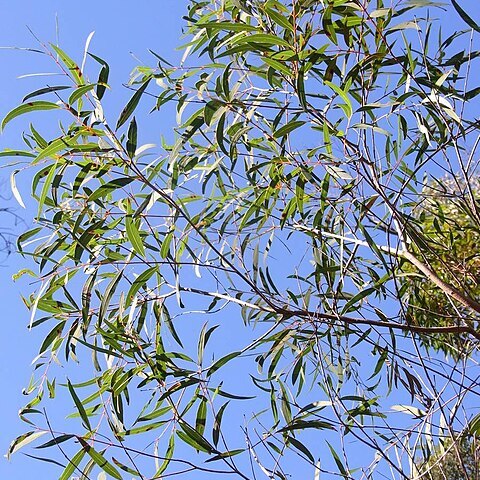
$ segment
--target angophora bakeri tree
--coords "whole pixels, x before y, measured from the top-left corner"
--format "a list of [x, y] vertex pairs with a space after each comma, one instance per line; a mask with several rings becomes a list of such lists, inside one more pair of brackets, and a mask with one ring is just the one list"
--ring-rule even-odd
[[[19, 116], [42, 110], [42, 121], [61, 122], [56, 138], [44, 138], [42, 124], [31, 124], [24, 135], [27, 149], [14, 151], [22, 176], [33, 171], [32, 195], [38, 205], [37, 226], [19, 237], [19, 250], [38, 264], [38, 288], [26, 301], [31, 311], [30, 326], [46, 332], [35, 363], [36, 374], [26, 391], [32, 397], [20, 415], [33, 428], [12, 443], [10, 453], [43, 436], [35, 457], [48, 450], [63, 467], [62, 479], [95, 474], [146, 479], [194, 473], [196, 479], [216, 473], [241, 478], [335, 478], [406, 478], [415, 472], [415, 459], [433, 456], [439, 441], [459, 438], [459, 431], [477, 434], [478, 376], [476, 361], [480, 307], [478, 257], [480, 214], [477, 188], [479, 127], [474, 101], [480, 92], [473, 73], [479, 53], [475, 48], [479, 27], [457, 2], [442, 6], [430, 1], [337, 0], [191, 1], [185, 19], [186, 42], [182, 62], [174, 66], [152, 50], [152, 66], [139, 65], [129, 83], [131, 98], [112, 124], [101, 103], [108, 90], [109, 64], [89, 51], [82, 68], [56, 44], [41, 47], [63, 73], [63, 82], [38, 89], [4, 117], [2, 128]], [[465, 30], [442, 33], [441, 18], [455, 17]], [[73, 409], [72, 419], [59, 418], [64, 404]], [[162, 135], [159, 147], [150, 143]]]

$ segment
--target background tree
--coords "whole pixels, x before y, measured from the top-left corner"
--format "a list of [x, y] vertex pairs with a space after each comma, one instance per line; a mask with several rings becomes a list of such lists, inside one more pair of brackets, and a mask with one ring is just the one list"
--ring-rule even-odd
[[[133, 95], [112, 125], [102, 105], [109, 78], [109, 64], [89, 51], [82, 68], [56, 44], [41, 46], [64, 74], [64, 84], [44, 87], [27, 95], [22, 104], [4, 116], [3, 129], [18, 116], [48, 110], [60, 127], [56, 138], [45, 138], [41, 126], [31, 124], [24, 136], [26, 149], [14, 153], [33, 169], [32, 194], [38, 204], [37, 227], [21, 235], [18, 249], [38, 262], [38, 289], [26, 301], [31, 311], [30, 326], [46, 329], [35, 363], [36, 375], [26, 391], [32, 398], [19, 415], [33, 427], [11, 444], [10, 453], [43, 436], [38, 453], [50, 448], [63, 468], [62, 480], [74, 475], [149, 478], [180, 475], [284, 478], [325, 475], [346, 478], [410, 478], [419, 452], [435, 452], [435, 444], [466, 428], [477, 433], [471, 410], [477, 403], [478, 278], [474, 270], [478, 257], [479, 206], [475, 188], [478, 171], [478, 124], [473, 100], [480, 92], [474, 74], [478, 26], [454, 0], [444, 13], [434, 1], [422, 0], [386, 4], [381, 0], [191, 1], [185, 18], [186, 43], [181, 65], [174, 66], [153, 51], [155, 66], [138, 66], [129, 83]], [[176, 119], [174, 133], [163, 131], [162, 148], [152, 146], [148, 127], [158, 115]], [[432, 13], [459, 16], [469, 28], [444, 36]], [[73, 410], [67, 422], [62, 417], [65, 397]], [[444, 176], [460, 188], [442, 188]], [[43, 409], [53, 398], [57, 409]], [[470, 342], [467, 350], [456, 339]], [[450, 218], [457, 207], [462, 215]]]
[[[471, 204], [476, 209], [479, 202], [478, 178], [471, 178], [467, 183], [457, 178], [435, 179], [435, 184], [425, 186], [423, 194], [424, 202], [415, 209], [415, 220], [423, 234], [423, 238], [427, 243], [422, 249], [429, 264], [442, 280], [468, 292], [472, 298], [480, 299], [478, 268], [480, 259], [478, 251], [480, 240], [476, 210], [471, 210]], [[405, 284], [405, 294], [408, 299], [407, 319], [418, 325], [432, 326], [455, 322], [460, 326], [467, 311], [464, 305], [458, 305], [445, 295], [440, 287], [424, 276], [415, 274], [415, 270], [411, 264], [405, 263], [405, 270], [410, 273]], [[453, 334], [446, 336], [427, 335], [420, 338], [428, 346], [456, 357], [467, 355], [476, 347], [477, 339], [465, 334]]]
[[462, 480], [467, 478], [473, 480], [480, 478], [480, 464], [478, 456], [478, 447], [476, 438], [471, 438], [464, 436], [461, 438], [456, 438], [454, 442], [450, 439], [443, 442], [435, 448], [434, 454], [429, 456], [427, 461], [419, 460], [417, 466], [420, 472], [424, 474], [424, 478], [431, 480], [442, 480], [446, 479], [453, 480]]

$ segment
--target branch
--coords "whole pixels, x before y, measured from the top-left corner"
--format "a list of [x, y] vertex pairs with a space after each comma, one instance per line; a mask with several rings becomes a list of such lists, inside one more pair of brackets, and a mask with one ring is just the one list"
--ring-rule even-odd
[[269, 305], [260, 305], [251, 303], [226, 294], [214, 292], [193, 288], [181, 287], [181, 290], [199, 295], [221, 299], [249, 308], [267, 313], [274, 313], [288, 318], [293, 317], [324, 322], [345, 323], [351, 325], [364, 325], [381, 327], [399, 330], [406, 332], [429, 334], [457, 334], [468, 333], [480, 341], [480, 332], [477, 332], [472, 326], [466, 325], [461, 326], [456, 325], [437, 327], [431, 327], [414, 325], [370, 319], [316, 312], [305, 310], [293, 310], [283, 307], [272, 307]]
[[[444, 281], [427, 265], [420, 261], [417, 257], [407, 250], [402, 250], [380, 245], [376, 247], [382, 251], [390, 254], [396, 257], [400, 257], [407, 260], [425, 275], [428, 279], [442, 290], [446, 294], [450, 296], [466, 307], [471, 309], [480, 314], [480, 303], [470, 297], [465, 295], [459, 290]], [[321, 231], [317, 229], [307, 227], [302, 225], [296, 224], [294, 228], [318, 235], [366, 247], [371, 247], [367, 242], [355, 238], [351, 238], [333, 233]]]

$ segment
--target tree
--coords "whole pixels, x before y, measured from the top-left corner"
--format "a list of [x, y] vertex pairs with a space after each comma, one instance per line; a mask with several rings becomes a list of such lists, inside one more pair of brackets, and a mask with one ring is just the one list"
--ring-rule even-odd
[[[475, 45], [480, 28], [455, 0], [447, 7], [428, 0], [399, 1], [389, 6], [381, 0], [268, 0], [264, 2], [237, 0], [191, 0], [185, 20], [186, 44], [181, 65], [175, 66], [153, 51], [155, 66], [138, 66], [130, 81], [131, 97], [112, 125], [102, 105], [109, 78], [109, 63], [90, 52], [84, 69], [56, 44], [41, 46], [64, 74], [62, 85], [49, 85], [27, 95], [22, 104], [4, 116], [3, 129], [17, 117], [39, 111], [60, 125], [56, 138], [44, 138], [41, 126], [32, 124], [24, 136], [26, 149], [14, 151], [33, 167], [32, 195], [38, 204], [37, 227], [19, 237], [20, 253], [31, 255], [38, 265], [38, 289], [29, 297], [30, 327], [46, 329], [35, 365], [36, 376], [26, 391], [32, 398], [19, 415], [32, 427], [11, 444], [10, 454], [43, 436], [38, 452], [49, 450], [63, 467], [62, 480], [74, 475], [91, 479], [94, 471], [116, 478], [160, 478], [194, 472], [195, 478], [217, 474], [247, 479], [265, 477], [411, 478], [419, 452], [435, 452], [434, 446], [464, 429], [478, 434], [474, 406], [478, 390], [477, 339], [480, 308], [478, 266], [479, 203], [477, 194], [479, 126], [473, 104], [480, 91], [473, 74], [479, 55]], [[144, 125], [159, 112], [163, 119], [177, 117], [173, 137], [165, 126], [161, 149], [149, 144]], [[466, 30], [444, 33], [432, 13], [443, 14], [466, 23]], [[74, 412], [66, 422], [61, 415], [65, 400]], [[53, 402], [57, 410], [40, 407]]]
[[463, 435], [461, 438], [450, 439], [437, 446], [433, 455], [430, 455], [427, 461], [419, 460], [417, 466], [419, 470], [424, 472], [425, 478], [432, 480], [442, 480], [446, 479], [453, 480], [462, 480], [466, 479], [475, 480], [480, 478], [480, 465], [478, 457], [478, 448], [476, 438], [469, 438]]
[[[478, 178], [473, 178], [467, 183], [456, 178], [436, 179], [435, 185], [427, 185], [424, 190], [424, 201], [416, 210], [416, 220], [421, 228], [428, 245], [424, 251], [430, 265], [442, 280], [467, 290], [473, 298], [480, 298], [478, 269], [479, 263], [478, 247], [480, 240], [475, 213], [470, 210], [469, 205], [477, 205], [479, 201]], [[442, 325], [456, 319], [459, 326], [468, 311], [463, 305], [457, 305], [444, 295], [441, 288], [424, 276], [416, 275], [412, 265], [407, 263], [405, 267], [406, 271], [412, 274], [406, 282], [406, 295], [408, 299], [408, 308], [407, 317], [415, 324], [427, 326]], [[420, 337], [426, 345], [456, 357], [461, 357], [475, 349], [477, 340], [468, 335], [451, 334], [447, 336], [426, 335]], [[470, 196], [471, 201], [467, 200], [466, 195]]]

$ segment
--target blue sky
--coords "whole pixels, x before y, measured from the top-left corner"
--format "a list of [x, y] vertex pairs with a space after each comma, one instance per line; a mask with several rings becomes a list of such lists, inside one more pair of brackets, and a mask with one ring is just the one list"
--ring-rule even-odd
[[[130, 94], [121, 84], [127, 81], [131, 70], [141, 62], [133, 57], [150, 62], [149, 48], [155, 49], [167, 58], [176, 59], [180, 54], [174, 50], [180, 43], [181, 28], [180, 17], [186, 13], [187, 1], [172, 0], [128, 2], [122, 0], [114, 2], [85, 1], [79, 2], [57, 1], [2, 1], [0, 3], [0, 15], [2, 22], [0, 33], [0, 47], [37, 47], [37, 42], [28, 29], [29, 27], [42, 42], [56, 42], [58, 29], [59, 45], [77, 59], [81, 59], [86, 39], [91, 32], [95, 31], [90, 50], [109, 62], [111, 70], [110, 84], [114, 89], [112, 111], [115, 117]], [[0, 372], [3, 390], [0, 400], [0, 453], [5, 453], [11, 440], [25, 431], [25, 426], [17, 416], [18, 410], [25, 405], [26, 399], [21, 392], [28, 383], [32, 372], [30, 364], [38, 349], [41, 332], [27, 332], [28, 312], [21, 300], [20, 293], [27, 294], [28, 289], [12, 282], [11, 275], [29, 264], [14, 254], [0, 264], [0, 297], [3, 346], [0, 352]], [[37, 88], [44, 79], [17, 77], [38, 72], [54, 72], [55, 68], [38, 55], [18, 50], [0, 49], [1, 74], [0, 79], [0, 117], [4, 116], [9, 110], [17, 105], [25, 94]], [[54, 478], [58, 477], [58, 468], [17, 454], [8, 462], [0, 456], [0, 478], [18, 480], [31, 477], [33, 471], [38, 479]], [[2, 207], [7, 206], [15, 209], [25, 222], [15, 227], [7, 217], [0, 217], [0, 225], [9, 224], [18, 234], [31, 222], [32, 210], [23, 211], [13, 199], [2, 200]], [[0, 149], [20, 145], [21, 121], [0, 135]], [[9, 198], [9, 171], [0, 171], [2, 196]], [[28, 207], [29, 186], [25, 178], [19, 185]]]

